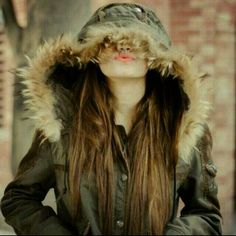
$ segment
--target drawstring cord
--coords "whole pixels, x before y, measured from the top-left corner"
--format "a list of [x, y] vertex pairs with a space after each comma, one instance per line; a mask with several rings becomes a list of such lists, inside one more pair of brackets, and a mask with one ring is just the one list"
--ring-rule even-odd
[[68, 177], [67, 179], [68, 175], [69, 171], [68, 172], [69, 166], [68, 165], [68, 161], [67, 154], [65, 158], [65, 162], [64, 177], [64, 184], [63, 195], [66, 193], [68, 188], [67, 187], [69, 183], [68, 182]]
[[65, 160], [64, 169], [64, 177], [63, 175], [64, 181], [64, 185], [62, 193], [58, 196], [56, 200], [57, 202], [62, 198], [65, 193], [66, 195], [67, 189], [68, 191], [67, 185], [69, 188], [68, 177], [67, 179], [68, 173], [68, 168], [69, 170], [68, 165], [68, 160], [66, 156]]

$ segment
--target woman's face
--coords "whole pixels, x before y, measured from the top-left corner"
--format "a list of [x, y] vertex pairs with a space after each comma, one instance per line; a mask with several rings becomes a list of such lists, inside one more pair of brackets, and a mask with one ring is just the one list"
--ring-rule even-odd
[[140, 50], [134, 50], [131, 45], [130, 47], [128, 44], [122, 44], [114, 46], [111, 45], [103, 49], [102, 50], [99, 56], [99, 65], [101, 70], [106, 77], [114, 79], [125, 78], [136, 78], [145, 77], [146, 74], [148, 69], [147, 66], [147, 60], [143, 57], [143, 53], [140, 52]]

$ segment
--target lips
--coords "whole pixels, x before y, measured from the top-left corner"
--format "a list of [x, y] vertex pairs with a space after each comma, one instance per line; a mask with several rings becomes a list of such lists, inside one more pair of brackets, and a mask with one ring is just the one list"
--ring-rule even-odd
[[118, 54], [116, 57], [115, 55], [115, 60], [122, 61], [123, 62], [127, 62], [135, 60], [135, 57], [130, 54], [125, 53], [122, 53]]

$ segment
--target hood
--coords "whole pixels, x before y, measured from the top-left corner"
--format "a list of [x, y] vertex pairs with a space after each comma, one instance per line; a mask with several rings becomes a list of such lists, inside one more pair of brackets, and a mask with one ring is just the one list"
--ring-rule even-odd
[[[41, 130], [48, 139], [52, 142], [58, 141], [64, 128], [64, 124], [71, 114], [70, 110], [70, 106], [61, 106], [65, 103], [70, 104], [70, 91], [60, 79], [48, 80], [55, 69], [56, 65], [63, 65], [69, 70], [75, 67], [78, 71], [90, 62], [96, 63], [96, 58], [101, 48], [101, 45], [107, 37], [117, 43], [125, 37], [137, 44], [146, 43], [147, 47], [147, 55], [149, 69], [158, 70], [163, 77], [171, 75], [182, 80], [182, 86], [190, 101], [189, 109], [184, 113], [180, 129], [179, 144], [179, 148], [180, 156], [187, 160], [192, 148], [203, 133], [203, 127], [198, 123], [204, 123], [211, 107], [204, 97], [208, 91], [205, 81], [198, 73], [191, 58], [173, 47], [168, 36], [161, 23], [153, 11], [137, 4], [109, 4], [97, 10], [76, 37], [69, 35], [64, 35], [56, 39], [44, 43], [38, 50], [34, 58], [28, 60], [28, 65], [18, 70], [18, 74], [26, 88], [22, 91], [24, 98], [24, 102], [27, 108], [30, 112], [29, 118], [34, 120], [35, 128]], [[67, 84], [71, 82], [66, 81]]]

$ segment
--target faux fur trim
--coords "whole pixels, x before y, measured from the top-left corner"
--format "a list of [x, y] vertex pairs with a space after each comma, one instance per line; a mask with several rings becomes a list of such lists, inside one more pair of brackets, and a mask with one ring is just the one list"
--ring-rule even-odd
[[51, 142], [55, 142], [59, 140], [63, 124], [60, 117], [57, 116], [55, 109], [57, 102], [51, 86], [47, 82], [49, 74], [54, 65], [59, 63], [68, 65], [81, 67], [91, 61], [96, 62], [96, 58], [99, 53], [101, 43], [104, 41], [104, 38], [110, 35], [115, 42], [121, 40], [123, 36], [128, 35], [135, 43], [148, 42], [148, 63], [150, 69], [156, 69], [160, 71], [162, 75], [166, 75], [170, 74], [183, 80], [183, 87], [191, 102], [189, 109], [184, 114], [180, 130], [179, 143], [179, 154], [183, 159], [187, 161], [192, 148], [195, 147], [197, 141], [203, 133], [203, 127], [198, 123], [205, 123], [211, 108], [209, 103], [204, 97], [208, 90], [208, 86], [206, 86], [205, 81], [201, 79], [191, 59], [186, 55], [178, 51], [171, 47], [167, 50], [162, 47], [161, 43], [155, 41], [149, 33], [140, 28], [133, 26], [122, 28], [110, 25], [109, 27], [102, 26], [90, 29], [87, 36], [86, 42], [80, 43], [70, 35], [61, 37], [53, 41], [47, 42], [39, 48], [33, 60], [28, 59], [28, 66], [18, 70], [18, 74], [22, 79], [22, 83], [27, 87], [23, 91], [26, 108], [32, 112], [30, 119], [33, 119], [37, 130], [40, 129], [43, 133]]

